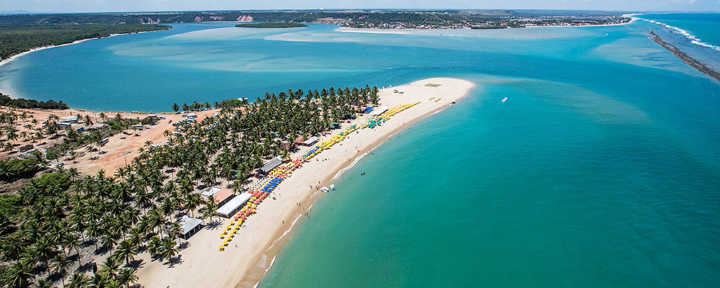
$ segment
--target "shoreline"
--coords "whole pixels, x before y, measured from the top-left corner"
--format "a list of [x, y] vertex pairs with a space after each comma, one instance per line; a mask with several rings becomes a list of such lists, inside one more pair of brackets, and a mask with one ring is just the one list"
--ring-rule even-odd
[[[265, 248], [263, 252], [256, 256], [254, 267], [244, 273], [243, 279], [233, 287], [238, 288], [257, 287], [261, 284], [262, 280], [270, 270], [276, 259], [295, 231], [296, 221], [304, 219], [303, 212], [310, 213], [314, 204], [323, 195], [315, 192], [307, 194], [300, 204], [293, 212], [298, 218], [289, 225], [285, 225], [278, 227], [273, 238], [275, 239]], [[416, 117], [396, 128], [389, 133], [384, 135], [371, 144], [344, 161], [342, 167], [335, 170], [326, 177], [320, 183], [319, 187], [328, 187], [336, 181], [341, 178], [344, 173], [352, 169], [356, 163], [368, 154], [398, 133], [410, 127], [419, 121], [429, 117], [451, 106], [453, 104], [446, 104], [442, 106]], [[263, 264], [263, 259], [273, 259], [267, 266], [257, 264]], [[460, 100], [464, 95], [456, 99]]]
[[410, 28], [398, 29], [392, 28], [388, 29], [376, 28], [363, 28], [343, 27], [339, 27], [333, 30], [337, 32], [350, 33], [384, 34], [401, 34], [399, 35], [414, 33], [424, 31], [444, 31], [467, 30], [497, 30], [520, 29], [549, 28], [573, 28], [596, 27], [622, 26], [632, 24], [639, 19], [633, 16], [641, 14], [630, 14], [626, 16], [632, 20], [624, 23], [589, 25], [556, 25], [534, 26], [528, 26], [520, 28], [510, 28], [512, 27], [497, 29], [471, 29], [467, 28], [457, 29], [418, 29]]
[[86, 41], [100, 39], [104, 38], [108, 38], [119, 35], [124, 35], [122, 34], [111, 34], [111, 35], [104, 37], [91, 38], [76, 40], [72, 42], [63, 44], [55, 45], [51, 45], [36, 47], [24, 52], [22, 52], [1, 60], [0, 63], [0, 67], [1, 67], [25, 55], [35, 52], [48, 49], [78, 44]]
[[[96, 40], [113, 37], [121, 35], [126, 35], [146, 33], [151, 32], [164, 31], [166, 30], [156, 30], [152, 31], [146, 31], [127, 33], [117, 33], [111, 34], [107, 36], [90, 38], [82, 39], [73, 41], [73, 42], [56, 45], [49, 45], [38, 47], [33, 48], [27, 51], [16, 54], [4, 59], [0, 60], [0, 68], [10, 63], [23, 56], [39, 51], [54, 48], [66, 46], [73, 45], [92, 40]], [[6, 95], [14, 99], [16, 99], [20, 96], [14, 95]], [[26, 99], [32, 99], [31, 97]]]
[[[218, 232], [229, 220], [223, 218], [215, 228], [206, 227], [189, 239], [189, 248], [180, 251], [183, 263], [170, 269], [160, 263], [147, 261], [143, 268], [138, 271], [139, 283], [146, 287], [194, 287], [207, 284], [206, 279], [211, 279], [216, 287], [256, 287], [267, 273], [299, 223], [310, 214], [313, 203], [325, 194], [318, 189], [333, 183], [363, 157], [390, 138], [421, 120], [449, 107], [454, 102], [468, 95], [476, 85], [470, 81], [452, 78], [429, 78], [398, 86], [382, 89], [380, 105], [393, 106], [421, 101], [421, 103], [396, 115], [383, 125], [372, 129], [360, 129], [347, 136], [345, 140], [324, 151], [311, 160], [305, 163], [282, 182], [266, 201], [258, 207], [257, 213], [244, 224], [238, 237], [220, 253], [216, 247], [219, 243]], [[349, 123], [343, 123], [342, 130], [353, 124], [366, 123], [370, 115], [366, 114]], [[322, 137], [321, 142], [330, 138], [336, 132]], [[296, 153], [300, 154], [311, 147], [307, 147]], [[205, 276], [197, 279], [198, 273]], [[394, 93], [396, 89], [405, 93]], [[141, 255], [146, 260], [147, 255]]]

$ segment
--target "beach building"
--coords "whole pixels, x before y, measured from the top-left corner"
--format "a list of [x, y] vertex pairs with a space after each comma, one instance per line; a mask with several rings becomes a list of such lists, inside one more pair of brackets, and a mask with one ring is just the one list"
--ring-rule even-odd
[[18, 148], [19, 152], [26, 152], [31, 150], [35, 147], [31, 144], [28, 144], [24, 145]]
[[202, 192], [201, 195], [206, 198], [209, 199], [214, 196], [217, 192], [221, 191], [223, 189], [216, 187], [209, 187]]
[[181, 235], [183, 239], [187, 239], [199, 230], [202, 220], [200, 219], [189, 217], [185, 215], [178, 221], [180, 226], [182, 230], [182, 235]]
[[300, 135], [296, 137], [293, 142], [296, 144], [300, 145], [304, 145], [303, 144], [305, 140], [303, 136], [301, 135]]
[[222, 189], [214, 194], [213, 197], [214, 202], [219, 206], [221, 206], [227, 202], [232, 198], [233, 194], [232, 190], [230, 189]]
[[229, 217], [235, 213], [238, 210], [253, 196], [249, 193], [243, 193], [238, 195], [220, 207], [215, 212], [225, 217]]
[[69, 116], [61, 117], [58, 124], [63, 125], [69, 125], [75, 123], [77, 123], [79, 118], [78, 115], [71, 115], [73, 116]]
[[92, 130], [96, 130], [104, 128], [108, 125], [104, 123], [95, 123], [88, 128], [86, 129]]
[[278, 156], [274, 158], [266, 162], [265, 162], [261, 168], [261, 172], [265, 174], [266, 174], [283, 163], [281, 156]]
[[189, 113], [182, 116], [185, 118], [190, 119], [195, 119], [197, 118], [197, 114], [193, 113]]
[[389, 108], [386, 106], [382, 106], [375, 109], [373, 110], [371, 114], [373, 116], [378, 116], [386, 112]]
[[319, 138], [315, 136], [309, 138], [303, 142], [303, 145], [308, 146], [310, 146], [318, 142], [319, 140]]

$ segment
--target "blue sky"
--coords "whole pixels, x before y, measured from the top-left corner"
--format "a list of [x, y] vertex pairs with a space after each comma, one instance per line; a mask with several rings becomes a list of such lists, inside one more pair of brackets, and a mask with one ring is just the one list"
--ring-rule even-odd
[[14, 11], [21, 10], [37, 12], [85, 12], [108, 11], [155, 11], [178, 10], [229, 10], [252, 9], [307, 9], [324, 8], [328, 9], [337, 8], [449, 8], [482, 9], [573, 9], [596, 10], [626, 10], [659, 11], [675, 10], [688, 11], [720, 11], [720, 0], [444, 0], [440, 1], [436, 0], [276, 0], [272, 1], [264, 0], [0, 0], [0, 11]]

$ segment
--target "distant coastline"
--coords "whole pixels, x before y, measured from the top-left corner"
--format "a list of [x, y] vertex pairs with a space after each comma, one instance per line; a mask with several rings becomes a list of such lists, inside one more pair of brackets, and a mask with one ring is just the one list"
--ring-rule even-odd
[[1, 67], [13, 61], [14, 60], [23, 56], [34, 52], [52, 48], [65, 46], [72, 45], [95, 39], [107, 38], [115, 36], [120, 34], [114, 34], [106, 37], [92, 38], [77, 40], [70, 43], [61, 44], [57, 45], [50, 45], [33, 48], [27, 51], [16, 54], [4, 59], [0, 60], [0, 67]]
[[469, 28], [457, 29], [453, 28], [443, 29], [438, 28], [428, 29], [406, 28], [369, 28], [339, 27], [334, 30], [337, 32], [359, 33], [378, 34], [408, 34], [419, 31], [431, 31], [454, 30], [490, 30], [513, 29], [526, 29], [549, 28], [575, 28], [594, 27], [617, 26], [621, 26], [631, 24], [638, 20], [636, 17], [631, 17], [639, 14], [628, 14], [629, 21], [621, 23], [605, 24], [570, 25], [538, 25], [515, 28], [511, 27], [502, 27], [481, 29], [477, 28]]
[[[11, 56], [7, 58], [0, 60], [0, 70], [4, 66], [12, 62], [21, 57], [38, 51], [65, 46], [73, 45], [81, 43], [87, 41], [108, 38], [121, 35], [133, 34], [137, 34], [150, 32], [163, 31], [161, 30], [154, 30], [150, 31], [146, 31], [126, 33], [116, 33], [105, 36], [89, 38], [77, 40], [69, 43], [60, 44], [56, 45], [49, 45], [38, 47], [33, 48], [27, 51], [22, 52]], [[5, 95], [13, 99], [17, 99], [21, 97], [8, 92], [10, 91], [0, 91], [0, 93], [5, 93]]]
[[54, 45], [49, 45], [32, 48], [30, 50], [22, 52], [0, 60], [0, 67], [1, 67], [13, 61], [18, 58], [31, 53], [47, 49], [65, 46], [77, 44], [87, 41], [113, 37], [120, 35], [137, 34], [151, 32], [162, 31], [164, 30], [153, 30], [151, 31], [146, 31], [126, 33], [116, 33], [106, 36], [87, 38], [74, 41], [73, 42]]
[[266, 23], [246, 23], [236, 24], [235, 27], [242, 28], [296, 28], [307, 27], [307, 25], [302, 23], [296, 23], [292, 22], [288, 23], [276, 22], [268, 22]]

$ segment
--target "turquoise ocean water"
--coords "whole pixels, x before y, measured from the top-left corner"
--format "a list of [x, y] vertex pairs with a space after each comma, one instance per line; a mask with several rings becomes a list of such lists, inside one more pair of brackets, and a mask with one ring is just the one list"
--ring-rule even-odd
[[74, 106], [97, 110], [168, 111], [172, 102], [215, 101], [231, 97], [255, 97], [277, 89], [356, 85], [394, 85], [433, 76], [461, 77], [478, 85], [461, 103], [420, 122], [397, 135], [370, 153], [336, 182], [337, 190], [322, 197], [292, 235], [261, 287], [716, 287], [720, 282], [720, 104], [720, 84], [689, 67], [647, 38], [648, 31], [659, 27], [643, 20], [626, 26], [579, 28], [546, 28], [493, 31], [439, 31], [404, 34], [335, 33], [334, 27], [321, 25], [292, 30], [235, 29], [229, 24], [176, 25], [172, 31], [115, 37], [32, 53], [0, 69], [0, 90], [38, 99], [60, 98]]

